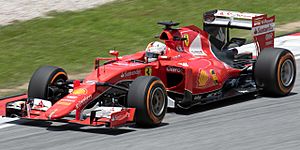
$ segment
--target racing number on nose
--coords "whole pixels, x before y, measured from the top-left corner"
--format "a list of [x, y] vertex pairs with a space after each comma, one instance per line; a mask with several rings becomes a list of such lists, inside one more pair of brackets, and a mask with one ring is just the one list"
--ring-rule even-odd
[[145, 70], [145, 75], [147, 76], [151, 76], [152, 74], [152, 68], [150, 67], [146, 67]]

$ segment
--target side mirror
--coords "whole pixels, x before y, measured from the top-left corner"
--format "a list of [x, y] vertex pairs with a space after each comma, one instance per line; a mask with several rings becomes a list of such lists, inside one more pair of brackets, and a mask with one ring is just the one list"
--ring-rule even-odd
[[120, 60], [118, 59], [119, 53], [119, 52], [115, 50], [111, 50], [110, 49], [109, 54], [115, 56], [116, 58], [116, 60]]
[[158, 56], [158, 60], [171, 60], [171, 57], [167, 56]]

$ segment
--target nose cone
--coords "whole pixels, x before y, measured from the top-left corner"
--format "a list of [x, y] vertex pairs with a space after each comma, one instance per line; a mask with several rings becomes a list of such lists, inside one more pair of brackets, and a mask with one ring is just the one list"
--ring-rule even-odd
[[96, 87], [96, 85], [94, 84], [85, 84], [73, 90], [73, 92], [56, 102], [53, 106], [46, 111], [45, 114], [48, 119], [60, 119], [66, 116], [71, 112], [76, 109], [80, 111], [81, 110], [90, 102], [94, 99], [93, 98], [92, 94], [95, 93]]
[[73, 109], [74, 111], [75, 105], [75, 104], [58, 102], [56, 103], [54, 104], [56, 105], [54, 105], [49, 109], [45, 112], [46, 117], [50, 120], [55, 119], [60, 119], [64, 117], [69, 114]]

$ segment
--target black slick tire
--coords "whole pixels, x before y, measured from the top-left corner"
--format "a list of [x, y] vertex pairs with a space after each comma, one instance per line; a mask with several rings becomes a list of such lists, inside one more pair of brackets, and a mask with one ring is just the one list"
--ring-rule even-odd
[[49, 94], [49, 86], [58, 80], [61, 80], [66, 81], [68, 78], [66, 73], [62, 68], [51, 66], [44, 66], [37, 69], [32, 76], [28, 87], [28, 98], [36, 98], [48, 100], [52, 101], [56, 99], [55, 98], [49, 99], [50, 95]]
[[262, 89], [263, 94], [270, 96], [284, 96], [290, 93], [294, 85], [296, 76], [296, 65], [294, 57], [292, 53], [288, 50], [280, 48], [267, 48], [260, 53], [254, 67], [254, 76], [256, 83], [257, 87]]
[[162, 121], [165, 115], [167, 108], [167, 94], [164, 85], [160, 79], [159, 81], [159, 78], [152, 76], [143, 76], [136, 78], [131, 84], [129, 90], [127, 100], [128, 107], [131, 107], [136, 108], [135, 117], [135, 121], [138, 126], [145, 127], [153, 127], [159, 125]]

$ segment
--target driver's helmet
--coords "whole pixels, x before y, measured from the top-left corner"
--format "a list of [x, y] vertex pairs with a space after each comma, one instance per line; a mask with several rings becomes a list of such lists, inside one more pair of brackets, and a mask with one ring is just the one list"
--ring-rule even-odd
[[156, 61], [159, 55], [164, 55], [166, 51], [166, 45], [164, 43], [156, 41], [152, 42], [147, 45], [146, 51], [145, 49], [146, 53], [146, 57], [145, 60], [146, 58], [148, 62], [151, 62]]

